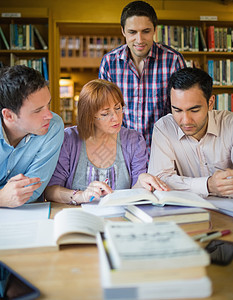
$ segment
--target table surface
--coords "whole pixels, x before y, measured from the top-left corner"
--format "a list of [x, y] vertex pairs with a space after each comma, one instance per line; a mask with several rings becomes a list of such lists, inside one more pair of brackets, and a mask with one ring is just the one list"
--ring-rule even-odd
[[[21, 253], [14, 255], [0, 256], [0, 259], [40, 289], [41, 293], [40, 299], [54, 299], [52, 300], [65, 299], [96, 300], [103, 299], [102, 295], [99, 272], [99, 263], [97, 245], [77, 245], [75, 246], [62, 246], [60, 250], [51, 252], [41, 253]], [[211, 265], [207, 267], [207, 273], [213, 284], [213, 293], [211, 297], [204, 299], [213, 300], [233, 300], [233, 261], [229, 266], [223, 266]], [[216, 212], [211, 211], [211, 218], [213, 226], [212, 230], [220, 230], [229, 229], [233, 232], [233, 218]], [[62, 204], [52, 203], [51, 218], [61, 209], [69, 206]], [[220, 239], [233, 241], [233, 233]], [[203, 243], [204, 248], [207, 243]]]

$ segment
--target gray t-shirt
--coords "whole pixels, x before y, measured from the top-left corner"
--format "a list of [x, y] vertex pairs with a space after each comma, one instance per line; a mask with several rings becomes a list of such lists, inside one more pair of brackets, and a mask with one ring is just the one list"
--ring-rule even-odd
[[[129, 189], [131, 186], [131, 180], [129, 174], [123, 155], [121, 145], [120, 136], [118, 133], [117, 140], [117, 147], [116, 156], [115, 160], [112, 165], [107, 168], [98, 168], [91, 163], [88, 158], [86, 150], [86, 143], [84, 142], [82, 143], [80, 155], [79, 159], [75, 173], [74, 178], [72, 185], [72, 189], [85, 190], [89, 184], [93, 181], [104, 181], [108, 178], [108, 184], [113, 190], [120, 189]], [[103, 147], [102, 149], [99, 149], [97, 154], [102, 156], [104, 160], [109, 153], [106, 148]]]

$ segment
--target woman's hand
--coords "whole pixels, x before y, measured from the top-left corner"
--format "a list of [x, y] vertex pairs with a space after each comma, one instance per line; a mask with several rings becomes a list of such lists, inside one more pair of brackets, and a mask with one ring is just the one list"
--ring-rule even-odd
[[90, 200], [93, 196], [94, 197], [93, 200], [98, 200], [100, 197], [113, 192], [113, 190], [104, 182], [98, 181], [94, 181], [89, 184], [89, 185], [86, 189], [86, 190], [82, 192], [78, 192], [73, 196], [73, 200], [77, 202], [77, 203], [90, 202]]
[[137, 182], [133, 187], [134, 188], [141, 188], [141, 187], [153, 192], [154, 190], [165, 191], [169, 191], [170, 189], [164, 182], [157, 177], [147, 173], [143, 173], [139, 175]]

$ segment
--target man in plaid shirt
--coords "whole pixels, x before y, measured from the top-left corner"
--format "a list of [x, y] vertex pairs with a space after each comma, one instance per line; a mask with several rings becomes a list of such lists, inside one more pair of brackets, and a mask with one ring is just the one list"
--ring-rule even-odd
[[102, 60], [99, 70], [99, 77], [115, 83], [120, 87], [126, 104], [124, 115], [123, 126], [137, 130], [143, 134], [146, 141], [149, 152], [150, 152], [152, 133], [154, 124], [158, 119], [171, 111], [170, 103], [167, 97], [167, 89], [168, 81], [172, 73], [186, 66], [185, 61], [181, 54], [168, 46], [156, 43], [153, 40], [157, 23], [157, 17], [153, 7], [143, 1], [133, 1], [123, 9], [121, 17], [121, 23], [122, 33], [126, 40], [126, 44], [115, 49], [105, 55]]

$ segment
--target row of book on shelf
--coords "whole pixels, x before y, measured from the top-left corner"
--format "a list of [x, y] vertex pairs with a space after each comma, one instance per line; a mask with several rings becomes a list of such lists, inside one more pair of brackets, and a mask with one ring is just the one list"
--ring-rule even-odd
[[[12, 52], [10, 55], [10, 66], [19, 65], [24, 65], [35, 69], [36, 70], [37, 70], [44, 76], [45, 80], [49, 80], [48, 71], [47, 57], [36, 58], [32, 58], [28, 59], [29, 58], [20, 58], [15, 55]], [[0, 66], [4, 66], [4, 64], [0, 62]]]
[[[48, 46], [38, 29], [35, 25], [29, 24], [10, 24], [10, 29], [9, 42], [7, 39], [0, 25], [0, 36], [3, 42], [0, 45], [4, 45], [4, 47], [1, 46], [1, 49], [22, 50], [33, 50], [37, 48], [41, 48], [47, 51], [48, 47]], [[39, 46], [36, 45], [37, 41], [39, 42]]]
[[233, 28], [222, 27], [208, 26], [206, 32], [206, 36], [204, 33], [202, 27], [194, 26], [184, 26], [162, 25], [158, 25], [156, 28], [155, 42], [156, 41], [160, 43], [165, 44], [179, 51], [195, 51], [193, 52], [202, 51], [210, 51], [233, 52]]
[[218, 60], [209, 60], [207, 61], [208, 65], [208, 71], [209, 75], [213, 78], [213, 84], [216, 85], [224, 85], [229, 86], [233, 85], [233, 61], [229, 60], [231, 59], [226, 59], [224, 60], [220, 59]]
[[61, 36], [60, 41], [61, 57], [102, 57], [106, 53], [119, 46], [124, 43], [124, 38], [121, 36], [81, 36], [73, 35], [71, 36]]

